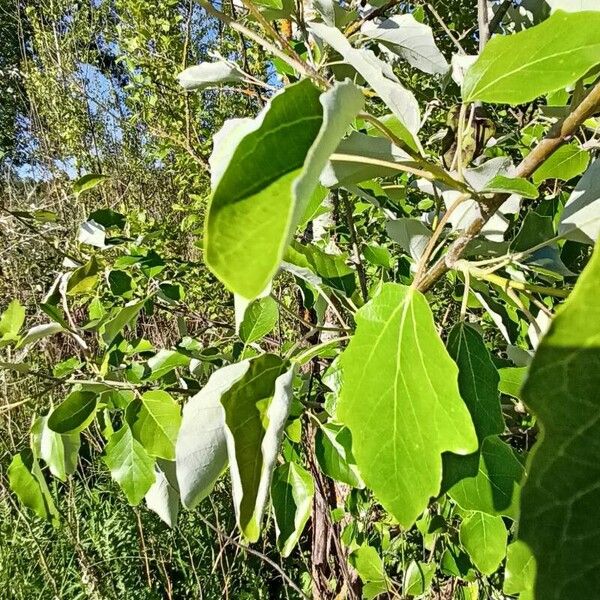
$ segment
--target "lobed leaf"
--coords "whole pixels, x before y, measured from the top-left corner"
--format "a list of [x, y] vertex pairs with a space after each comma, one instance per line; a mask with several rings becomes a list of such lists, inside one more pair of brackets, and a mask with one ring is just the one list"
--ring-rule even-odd
[[457, 381], [458, 369], [448, 355], [436, 331], [430, 309], [424, 296], [414, 289], [394, 284], [384, 284], [379, 294], [356, 313], [357, 330], [341, 358], [343, 381], [336, 415], [351, 430], [354, 455], [363, 479], [386, 509], [404, 526], [409, 527], [426, 506], [430, 498], [439, 492], [442, 475], [441, 453], [449, 451], [461, 454], [473, 453], [477, 448], [477, 438], [468, 410], [460, 396]]

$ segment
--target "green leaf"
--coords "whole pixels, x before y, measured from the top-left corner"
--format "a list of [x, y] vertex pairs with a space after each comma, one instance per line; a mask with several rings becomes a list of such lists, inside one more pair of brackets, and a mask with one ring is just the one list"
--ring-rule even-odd
[[458, 323], [450, 332], [447, 344], [448, 352], [457, 364], [459, 371], [458, 381], [460, 393], [469, 410], [480, 442], [490, 435], [501, 434], [504, 430], [504, 423], [498, 391], [499, 376], [481, 335], [472, 327], [464, 323]]
[[506, 554], [508, 533], [501, 516], [493, 516], [479, 512], [475, 512], [464, 520], [461, 524], [459, 532], [460, 542], [468, 553], [474, 565], [484, 574], [489, 576], [497, 570]]
[[0, 343], [18, 339], [18, 334], [25, 320], [25, 310], [17, 299], [13, 299], [9, 304], [5, 311], [0, 315]]
[[441, 489], [448, 490], [448, 495], [464, 510], [482, 511], [493, 516], [502, 515], [515, 519], [518, 511], [520, 484], [524, 474], [524, 469], [511, 447], [493, 435], [483, 441], [480, 456], [476, 454], [468, 457], [449, 455], [444, 456], [444, 480]]
[[48, 427], [57, 433], [63, 434], [70, 433], [78, 433], [85, 429], [93, 420], [95, 416], [97, 408], [97, 393], [89, 391], [73, 391], [67, 396], [65, 400], [54, 409], [50, 414], [48, 418]]
[[499, 369], [500, 380], [498, 388], [500, 392], [518, 399], [521, 399], [521, 389], [527, 373], [527, 367], [507, 367]]
[[108, 467], [112, 477], [119, 485], [125, 494], [130, 504], [135, 505], [139, 504], [155, 481], [154, 465], [156, 460], [149, 456], [142, 445], [136, 440], [131, 430], [127, 425], [123, 425], [120, 429], [111, 436], [105, 449], [104, 461]]
[[227, 149], [215, 149], [220, 160], [211, 160], [213, 175], [213, 192], [207, 216], [205, 238], [206, 261], [213, 272], [233, 291], [246, 298], [255, 298], [263, 291], [276, 272], [290, 239], [318, 184], [320, 174], [354, 116], [362, 109], [364, 99], [358, 88], [349, 81], [339, 84], [323, 94], [307, 79], [286, 88], [274, 97], [256, 119], [240, 126], [233, 137], [238, 143], [234, 150], [230, 139], [226, 143]]
[[95, 257], [92, 257], [87, 263], [73, 272], [69, 277], [66, 290], [68, 295], [75, 295], [91, 291], [98, 283], [100, 267]]
[[364, 584], [370, 584], [368, 595], [363, 588], [363, 596], [366, 598], [372, 598], [384, 592], [388, 591], [387, 577], [385, 571], [383, 561], [375, 548], [364, 543], [349, 554], [348, 560], [357, 572]]
[[531, 452], [528, 464], [528, 476], [522, 491], [518, 537], [530, 547], [537, 564], [535, 599], [554, 600], [595, 597], [600, 584], [600, 571], [590, 568], [590, 557], [597, 555], [597, 525], [600, 520], [600, 473], [597, 460], [600, 436], [600, 299], [598, 291], [600, 276], [600, 246], [596, 245], [593, 255], [567, 300], [557, 311], [551, 326], [538, 347], [522, 391], [523, 400], [536, 417], [541, 431], [540, 439]]
[[517, 177], [508, 177], [504, 175], [497, 175], [486, 183], [482, 191], [484, 193], [498, 193], [517, 194], [524, 198], [534, 199], [538, 197], [539, 192], [535, 185], [523, 178]]
[[540, 24], [513, 35], [493, 36], [477, 60], [467, 71], [463, 85], [463, 98], [466, 103], [478, 100], [516, 105], [531, 101], [541, 95], [573, 84], [600, 61], [600, 40], [598, 33], [600, 26], [600, 12], [585, 12], [570, 14], [559, 11]]
[[67, 476], [75, 472], [77, 465], [78, 456], [80, 445], [80, 433], [75, 433], [59, 434], [49, 428], [48, 423], [48, 417], [38, 417], [32, 427], [32, 436], [37, 455], [44, 460], [53, 475], [63, 481], [67, 480]]
[[299, 465], [293, 462], [288, 462], [278, 467], [274, 470], [271, 488], [271, 499], [273, 507], [277, 537], [277, 547], [283, 557], [287, 557], [296, 545], [311, 514], [314, 491], [314, 482], [309, 472]]
[[566, 203], [559, 224], [558, 233], [563, 237], [586, 244], [592, 244], [600, 238], [600, 159], [596, 159], [590, 166], [578, 182]]
[[31, 509], [40, 517], [57, 525], [59, 515], [37, 460], [28, 447], [13, 457], [7, 473], [10, 487], [17, 496], [23, 505]]
[[386, 247], [370, 244], [363, 247], [362, 252], [365, 259], [374, 266], [379, 266], [385, 268], [391, 268], [393, 264], [392, 256], [389, 250]]
[[526, 214], [521, 226], [517, 234], [510, 244], [511, 251], [516, 252], [527, 250], [538, 244], [548, 240], [554, 236], [554, 228], [552, 216], [547, 215], [543, 215], [533, 210], [529, 210]]
[[94, 173], [90, 173], [83, 176], [78, 179], [73, 185], [73, 190], [76, 195], [78, 195], [86, 191], [93, 189], [101, 183], [109, 179], [108, 176]]
[[245, 310], [243, 319], [240, 324], [239, 333], [241, 340], [248, 344], [257, 341], [269, 333], [275, 326], [279, 316], [277, 303], [273, 298], [267, 296], [253, 300]]
[[313, 244], [304, 245], [294, 241], [286, 251], [284, 258], [285, 263], [308, 269], [316, 274], [323, 284], [348, 296], [352, 295], [356, 288], [355, 272], [346, 263], [347, 255], [340, 255], [328, 254]]
[[108, 275], [107, 279], [112, 294], [116, 296], [129, 297], [134, 285], [133, 279], [127, 272], [120, 270], [111, 270]]
[[507, 547], [507, 558], [505, 570], [503, 590], [505, 593], [514, 594], [532, 590], [535, 579], [536, 567], [535, 561], [528, 546], [520, 540], [515, 541]]
[[357, 488], [363, 488], [364, 484], [361, 478], [352, 453], [352, 440], [350, 430], [345, 426], [330, 422], [322, 425], [316, 432], [315, 441], [315, 454], [320, 468], [324, 474], [335, 480]]
[[155, 465], [155, 480], [145, 496], [145, 500], [149, 509], [153, 511], [171, 528], [175, 527], [177, 520], [179, 509], [179, 490], [176, 477], [176, 471], [175, 462], [158, 459]]
[[82, 364], [76, 356], [73, 356], [58, 363], [53, 366], [52, 373], [54, 377], [62, 378], [69, 375], [82, 366]]
[[89, 220], [93, 221], [101, 225], [105, 228], [109, 228], [114, 227], [120, 229], [124, 229], [126, 222], [125, 215], [108, 208], [94, 210], [89, 216]]
[[249, 542], [257, 541], [260, 533], [262, 517], [268, 496], [272, 474], [275, 465], [281, 439], [288, 414], [292, 393], [293, 370], [286, 371], [288, 364], [275, 355], [265, 354], [251, 360], [244, 375], [222, 394], [221, 401], [225, 414], [225, 429], [236, 518], [240, 530]]
[[175, 460], [175, 444], [181, 421], [181, 416], [179, 406], [169, 394], [162, 390], [147, 391], [139, 398], [134, 399], [127, 407], [126, 416], [127, 421], [136, 440], [140, 442], [149, 455], [167, 460]]
[[405, 595], [410, 596], [420, 596], [426, 593], [430, 588], [436, 568], [436, 563], [427, 563], [413, 560], [406, 569], [403, 580], [403, 590]]
[[102, 337], [105, 343], [110, 346], [115, 339], [127, 325], [129, 325], [135, 320], [145, 304], [145, 300], [138, 302], [132, 302], [119, 309], [114, 316], [103, 325], [102, 330]]
[[430, 309], [424, 296], [412, 288], [393, 284], [384, 284], [379, 294], [356, 313], [357, 330], [341, 358], [343, 381], [337, 412], [338, 417], [351, 430], [354, 455], [363, 479], [386, 509], [404, 526], [410, 526], [440, 489], [442, 470], [441, 453], [449, 451], [465, 455], [477, 449], [477, 437], [467, 408], [459, 395], [457, 380], [458, 369], [448, 355], [436, 331]]
[[532, 178], [534, 183], [538, 184], [547, 179], [557, 179], [567, 181], [579, 175], [585, 171], [589, 163], [590, 158], [590, 154], [587, 150], [583, 150], [576, 141], [562, 146], [555, 152], [533, 173]]
[[177, 368], [189, 365], [191, 358], [175, 350], [160, 349], [158, 353], [148, 360], [148, 367], [152, 373], [146, 378], [150, 381], [155, 381]]

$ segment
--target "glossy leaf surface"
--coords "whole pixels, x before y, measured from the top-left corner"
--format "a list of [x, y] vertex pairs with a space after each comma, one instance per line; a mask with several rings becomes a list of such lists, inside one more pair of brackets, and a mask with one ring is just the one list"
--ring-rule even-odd
[[384, 284], [381, 293], [356, 313], [357, 330], [341, 359], [343, 382], [337, 411], [338, 417], [351, 430], [354, 454], [362, 477], [378, 499], [403, 526], [410, 526], [426, 506], [430, 497], [438, 494], [442, 473], [441, 453], [449, 451], [466, 455], [477, 450], [477, 438], [468, 410], [460, 396], [457, 382], [458, 370], [448, 355], [435, 329], [430, 309], [424, 296], [410, 288], [394, 284]]

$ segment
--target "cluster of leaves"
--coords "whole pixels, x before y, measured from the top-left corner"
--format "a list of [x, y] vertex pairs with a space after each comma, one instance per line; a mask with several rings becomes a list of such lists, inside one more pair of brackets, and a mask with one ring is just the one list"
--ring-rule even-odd
[[[59, 334], [75, 339], [81, 355], [55, 367], [54, 377], [71, 387], [66, 399], [34, 420], [30, 445], [14, 457], [8, 474], [12, 490], [38, 515], [56, 521], [58, 513], [41, 465], [61, 480], [75, 471], [81, 433], [101, 437], [105, 464], [131, 504], [145, 503], [172, 526], [181, 504], [194, 509], [228, 467], [238, 531], [249, 544], [260, 539], [266, 512], [272, 513], [278, 550], [287, 557], [299, 543], [310, 518], [314, 536], [321, 519], [336, 533], [334, 561], [345, 563], [324, 589], [312, 569], [314, 595], [345, 593], [348, 597], [421, 596], [436, 593], [459, 599], [516, 595], [522, 599], [595, 597], [598, 577], [582, 558], [595, 549], [598, 485], [596, 469], [600, 328], [598, 293], [600, 250], [590, 251], [600, 232], [600, 193], [596, 155], [600, 98], [600, 12], [574, 9], [571, 2], [552, 2], [553, 14], [517, 33], [493, 36], [477, 56], [454, 55], [449, 62], [440, 51], [422, 10], [384, 17], [376, 11], [362, 20], [336, 3], [316, 2], [310, 18], [283, 3], [246, 3], [250, 25], [243, 25], [201, 0], [204, 10], [273, 51], [282, 86], [255, 118], [229, 120], [213, 138], [210, 197], [203, 236], [204, 263], [234, 296], [235, 320], [211, 346], [187, 331], [184, 280], [202, 274], [202, 266], [167, 259], [127, 232], [124, 216], [109, 210], [96, 211], [81, 227], [80, 243], [98, 248], [88, 260], [60, 276], [41, 306], [51, 321], [21, 333], [25, 310], [13, 301], [0, 321], [1, 343], [17, 352], [18, 360], [1, 366], [29, 374], [25, 351], [45, 336]], [[448, 111], [445, 148], [424, 139], [421, 106], [409, 86], [420, 80], [415, 70], [459, 106]], [[179, 79], [187, 89], [202, 89], [209, 83], [256, 83], [243, 68], [225, 59], [184, 70]], [[179, 337], [172, 347], [159, 348], [135, 336], [135, 324], [160, 309], [179, 315]], [[282, 310], [300, 323], [292, 341], [269, 339]], [[295, 20], [299, 39], [290, 45], [270, 22], [281, 18]], [[505, 116], [498, 129], [481, 103]], [[76, 322], [72, 306], [85, 307], [85, 317]], [[507, 13], [506, 31], [520, 27]], [[272, 292], [273, 286], [284, 286], [284, 298]]]

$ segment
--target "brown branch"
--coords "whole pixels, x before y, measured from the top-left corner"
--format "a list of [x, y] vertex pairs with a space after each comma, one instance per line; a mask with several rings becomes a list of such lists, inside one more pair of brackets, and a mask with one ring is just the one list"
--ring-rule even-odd
[[344, 31], [344, 34], [348, 37], [352, 35], [358, 31], [362, 26], [366, 22], [383, 15], [389, 10], [399, 4], [402, 0], [389, 0], [387, 3], [369, 13], [364, 17], [352, 23], [350, 23]]
[[[569, 115], [557, 123], [543, 140], [525, 157], [517, 167], [514, 176], [524, 178], [528, 178], [559, 148], [572, 137], [583, 122], [597, 112], [600, 108], [600, 83], [597, 83], [587, 96], [583, 100]], [[482, 200], [479, 204], [480, 214], [469, 226], [450, 246], [447, 253], [435, 263], [417, 284], [417, 289], [424, 292], [430, 289], [456, 262], [460, 258], [468, 244], [477, 236], [488, 221], [508, 198], [508, 194], [495, 194], [492, 198]]]
[[504, 17], [512, 5], [512, 0], [504, 0], [503, 4], [500, 5], [497, 10], [489, 24], [488, 31], [488, 37], [494, 34], [500, 25]]

